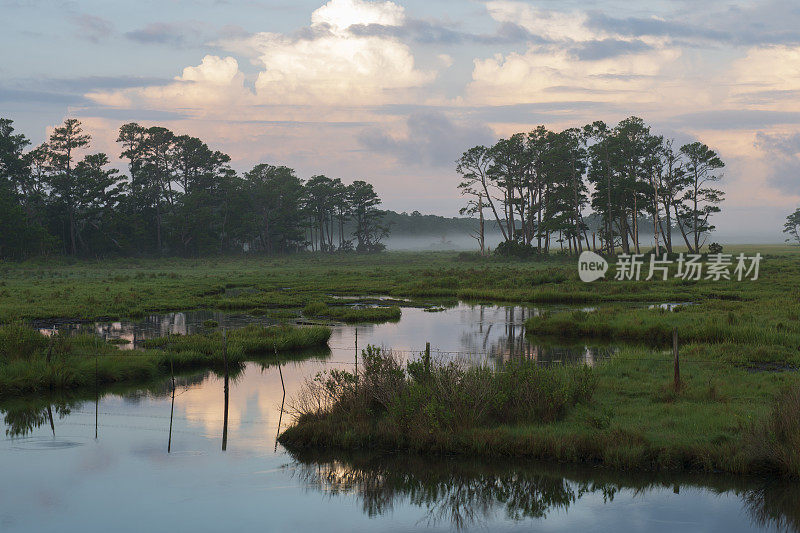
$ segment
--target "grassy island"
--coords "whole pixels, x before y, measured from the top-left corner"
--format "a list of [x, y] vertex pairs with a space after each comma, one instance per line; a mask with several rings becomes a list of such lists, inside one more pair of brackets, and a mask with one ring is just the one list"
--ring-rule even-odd
[[226, 363], [231, 366], [239, 365], [245, 361], [276, 357], [277, 352], [298, 353], [305, 349], [320, 347], [327, 349], [327, 342], [331, 333], [329, 328], [317, 326], [300, 328], [287, 326], [261, 327], [252, 326], [228, 332], [225, 341], [220, 331], [182, 336], [174, 335], [146, 341], [144, 349], [121, 351], [115, 344], [105, 342], [90, 334], [49, 338], [23, 324], [15, 323], [0, 327], [0, 398], [53, 391], [63, 392], [113, 384], [143, 382], [162, 376], [167, 377], [174, 372], [182, 372], [193, 369], [222, 369]]

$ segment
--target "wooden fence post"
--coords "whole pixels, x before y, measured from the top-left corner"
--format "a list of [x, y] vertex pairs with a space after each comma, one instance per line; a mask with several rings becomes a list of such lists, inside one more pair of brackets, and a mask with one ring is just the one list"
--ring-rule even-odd
[[678, 332], [677, 328], [674, 328], [673, 333], [673, 344], [674, 366], [674, 387], [676, 392], [680, 390], [681, 385], [680, 370], [679, 356], [678, 339]]
[[428, 374], [430, 373], [430, 342], [426, 342], [425, 354], [424, 359], [424, 365], [425, 373]]

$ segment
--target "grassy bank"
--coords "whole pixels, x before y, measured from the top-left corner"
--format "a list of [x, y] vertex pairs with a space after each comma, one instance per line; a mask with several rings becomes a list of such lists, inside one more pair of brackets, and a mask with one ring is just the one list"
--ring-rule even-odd
[[337, 320], [350, 323], [365, 322], [377, 322], [396, 321], [401, 318], [401, 310], [398, 306], [384, 307], [360, 307], [330, 306], [321, 302], [314, 302], [304, 307], [303, 311], [303, 315], [307, 317], [324, 318]]
[[[797, 375], [790, 372], [755, 372], [720, 361], [686, 362], [681, 390], [672, 389], [672, 367], [666, 354], [642, 348], [629, 348], [592, 370], [569, 368], [538, 369], [520, 381], [505, 382], [507, 373], [493, 374], [480, 384], [445, 369], [437, 371], [439, 394], [431, 391], [425, 380], [415, 382], [413, 365], [406, 372], [406, 386], [365, 385], [376, 381], [367, 365], [359, 379], [362, 389], [355, 395], [353, 378], [339, 374], [308, 388], [300, 400], [295, 424], [279, 437], [290, 450], [324, 446], [347, 449], [398, 450], [427, 454], [454, 454], [489, 457], [518, 456], [581, 463], [601, 464], [619, 469], [723, 471], [740, 474], [772, 472], [787, 477], [800, 477], [800, 421], [793, 415], [799, 408]], [[323, 400], [316, 404], [310, 399], [319, 397]], [[368, 396], [384, 394], [381, 400]]]
[[[57, 336], [50, 339], [23, 324], [0, 325], [0, 398], [54, 391], [67, 391], [110, 384], [143, 381], [193, 369], [223, 368], [223, 340], [220, 332], [182, 336], [171, 336], [148, 341], [144, 350], [120, 351], [115, 345], [104, 342], [93, 335]], [[298, 353], [305, 349], [326, 348], [331, 331], [324, 327], [302, 327], [277, 326], [264, 328], [252, 326], [228, 333], [226, 351], [229, 368], [250, 360], [274, 358], [277, 352]]]
[[[254, 257], [207, 259], [138, 259], [91, 261], [70, 261], [63, 259], [0, 264], [0, 324], [17, 320], [64, 318], [92, 320], [125, 318], [175, 310], [210, 309], [265, 313], [293, 309], [298, 311], [315, 302], [331, 304], [330, 295], [388, 295], [417, 298], [459, 298], [467, 300], [553, 303], [682, 301], [721, 297], [740, 298], [741, 284], [669, 281], [648, 283], [603, 281], [588, 286], [578, 279], [575, 258], [561, 255], [535, 261], [505, 261], [492, 258], [465, 260], [456, 253], [387, 253], [375, 255], [347, 255], [311, 254], [274, 258]], [[800, 255], [783, 252], [764, 260], [765, 277], [772, 268], [794, 276], [798, 270]]]

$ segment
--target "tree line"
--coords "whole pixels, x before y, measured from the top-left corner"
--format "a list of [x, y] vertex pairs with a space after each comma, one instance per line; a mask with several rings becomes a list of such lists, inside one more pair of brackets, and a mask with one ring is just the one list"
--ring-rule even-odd
[[[503, 236], [505, 249], [523, 248], [547, 254], [557, 243], [562, 248], [576, 253], [591, 249], [613, 254], [618, 249], [625, 253], [640, 253], [641, 222], [646, 220], [654, 237], [657, 253], [673, 250], [672, 232], [678, 233], [691, 253], [698, 253], [712, 230], [711, 216], [719, 211], [725, 194], [714, 185], [722, 179], [724, 163], [717, 153], [701, 142], [688, 143], [677, 148], [674, 141], [652, 133], [650, 128], [640, 117], [629, 117], [612, 128], [601, 121], [555, 133], [541, 125], [529, 133], [517, 133], [490, 146], [476, 146], [465, 151], [455, 164], [461, 180], [458, 187], [468, 201], [461, 213], [479, 217], [481, 229], [476, 237], [484, 251], [484, 212], [494, 219]], [[591, 236], [585, 215], [590, 207], [600, 226]]]
[[320, 174], [302, 181], [290, 167], [259, 164], [241, 175], [231, 168], [229, 155], [212, 149], [199, 138], [175, 133], [166, 128], [129, 123], [120, 127], [118, 139], [122, 159], [127, 163], [127, 176], [112, 166], [105, 153], [87, 153], [92, 140], [77, 119], [66, 119], [43, 144], [30, 150], [30, 139], [15, 132], [12, 120], [0, 119], [0, 258], [20, 258], [37, 254], [61, 253], [72, 256], [137, 255], [200, 255], [247, 251], [275, 254], [304, 250], [373, 252], [385, 248], [381, 241], [389, 233], [382, 221], [381, 201], [371, 184], [357, 180], [348, 185]]

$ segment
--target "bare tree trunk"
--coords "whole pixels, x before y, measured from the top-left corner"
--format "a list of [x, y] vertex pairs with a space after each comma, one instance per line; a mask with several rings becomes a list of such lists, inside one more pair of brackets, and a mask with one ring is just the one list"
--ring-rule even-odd
[[639, 236], [638, 215], [638, 209], [637, 198], [634, 193], [634, 201], [633, 224], [633, 237], [637, 254], [641, 253], [640, 250]]
[[483, 210], [482, 195], [479, 194], [478, 204], [479, 218], [480, 244], [481, 256], [485, 255], [485, 242], [484, 221]]
[[677, 206], [674, 206], [675, 210], [676, 222], [677, 224], [689, 251], [689, 253], [696, 253], [692, 246], [687, 236], [687, 234], [684, 228], [677, 211]]

